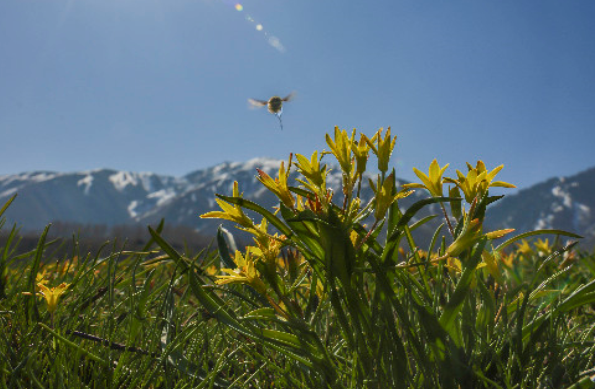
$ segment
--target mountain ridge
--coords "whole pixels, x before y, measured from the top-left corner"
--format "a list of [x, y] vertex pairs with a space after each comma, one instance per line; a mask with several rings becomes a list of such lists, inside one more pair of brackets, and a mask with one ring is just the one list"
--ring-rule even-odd
[[[19, 195], [5, 214], [10, 223], [16, 223], [26, 230], [41, 230], [49, 223], [57, 221], [84, 224], [104, 224], [110, 226], [122, 224], [155, 224], [163, 217], [168, 224], [188, 226], [203, 234], [214, 235], [220, 220], [200, 219], [198, 215], [217, 209], [216, 194], [231, 194], [234, 181], [238, 181], [240, 190], [245, 197], [269, 209], [278, 204], [278, 200], [258, 181], [256, 167], [276, 178], [281, 160], [264, 157], [241, 162], [225, 162], [202, 169], [194, 170], [180, 177], [146, 172], [133, 172], [106, 168], [67, 173], [39, 171], [0, 176], [0, 203], [4, 203], [14, 192]], [[595, 166], [571, 176], [552, 178], [506, 196], [488, 209], [487, 229], [514, 228], [519, 233], [535, 229], [554, 228], [571, 231], [587, 237], [587, 242], [595, 242], [595, 195]], [[336, 198], [340, 198], [341, 171], [337, 168], [332, 168], [326, 182], [334, 191]], [[404, 209], [429, 195], [423, 190], [418, 190], [411, 196], [400, 201], [400, 206]], [[374, 195], [365, 178], [362, 188], [362, 200], [369, 201]], [[440, 213], [438, 207], [430, 206], [425, 208], [419, 217]], [[424, 227], [429, 235], [437, 225], [437, 221]], [[398, 185], [405, 184], [405, 180], [398, 180]]]

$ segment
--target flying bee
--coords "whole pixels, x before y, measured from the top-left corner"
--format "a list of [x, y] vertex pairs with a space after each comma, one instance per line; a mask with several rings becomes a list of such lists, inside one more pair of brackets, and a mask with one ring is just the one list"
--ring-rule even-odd
[[282, 98], [279, 96], [275, 96], [271, 97], [268, 101], [253, 99], [247, 99], [253, 108], [259, 108], [267, 106], [269, 112], [275, 115], [278, 119], [280, 124], [281, 130], [283, 130], [283, 125], [281, 117], [283, 109], [283, 102], [288, 102], [292, 100], [295, 96], [295, 92], [292, 92], [284, 98]]

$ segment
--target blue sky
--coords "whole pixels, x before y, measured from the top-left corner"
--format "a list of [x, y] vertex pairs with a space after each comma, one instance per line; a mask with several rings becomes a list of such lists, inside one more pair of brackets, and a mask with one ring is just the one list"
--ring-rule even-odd
[[[390, 126], [398, 138], [393, 162], [400, 177], [413, 180], [412, 166], [426, 171], [432, 159], [451, 164], [450, 175], [481, 158], [489, 168], [505, 163], [499, 178], [525, 187], [553, 176], [573, 174], [595, 165], [595, 4], [590, 0], [349, 1], [341, 0], [304, 1], [286, 0], [5, 0], [0, 3], [0, 175], [33, 170], [77, 171], [104, 167], [179, 175], [226, 161], [241, 161], [260, 156], [286, 158], [290, 152], [306, 154], [325, 148], [324, 135], [337, 125], [344, 130], [355, 128], [370, 135], [379, 128]], [[296, 90], [297, 98], [285, 106], [282, 132], [275, 117], [262, 110], [249, 110], [246, 99], [283, 95]]]

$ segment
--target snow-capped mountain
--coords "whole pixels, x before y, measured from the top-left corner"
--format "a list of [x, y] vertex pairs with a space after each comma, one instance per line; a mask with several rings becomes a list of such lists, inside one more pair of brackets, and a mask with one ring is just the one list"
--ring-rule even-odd
[[73, 173], [35, 172], [12, 175], [0, 176], [0, 203], [4, 202], [15, 193], [19, 194], [17, 200], [12, 204], [6, 213], [7, 218], [27, 229], [40, 229], [50, 222], [58, 220], [86, 224], [104, 224], [109, 225], [124, 224], [166, 202], [188, 185], [186, 179], [158, 175], [150, 173], [135, 173], [105, 169]]
[[576, 233], [585, 237], [584, 248], [591, 247], [595, 241], [595, 167], [569, 177], [553, 178], [520, 191], [513, 195], [508, 195], [489, 209], [487, 217], [491, 225], [497, 228], [515, 228], [519, 233], [538, 229], [560, 229]]
[[[16, 223], [25, 230], [40, 230], [53, 221], [71, 222], [81, 224], [103, 224], [109, 226], [121, 224], [155, 224], [162, 218], [170, 225], [182, 225], [190, 227], [206, 235], [214, 235], [221, 220], [199, 218], [200, 214], [219, 209], [215, 201], [215, 194], [231, 195], [234, 181], [238, 181], [240, 190], [246, 198], [270, 209], [278, 204], [278, 200], [257, 180], [257, 167], [275, 178], [281, 161], [267, 158], [256, 158], [245, 162], [224, 163], [179, 177], [102, 169], [76, 173], [33, 172], [11, 175], [0, 176], [0, 207], [13, 193], [18, 193], [18, 197], [5, 214], [10, 223]], [[514, 228], [519, 232], [545, 228], [555, 228], [575, 232], [588, 238], [595, 243], [595, 167], [571, 177], [554, 178], [507, 196], [488, 209], [487, 229]], [[336, 192], [336, 198], [340, 201], [341, 173], [339, 169], [331, 169], [326, 184]], [[399, 201], [400, 206], [405, 209], [415, 202], [428, 197], [427, 191], [419, 190], [412, 195]], [[437, 222], [428, 224], [418, 231], [418, 236], [424, 237], [419, 243], [428, 240], [441, 218], [436, 218]], [[365, 179], [362, 188], [362, 200], [367, 201], [374, 196]], [[422, 217], [432, 213], [440, 215], [439, 207], [431, 206], [426, 208], [417, 216]], [[293, 168], [292, 178], [298, 177]]]

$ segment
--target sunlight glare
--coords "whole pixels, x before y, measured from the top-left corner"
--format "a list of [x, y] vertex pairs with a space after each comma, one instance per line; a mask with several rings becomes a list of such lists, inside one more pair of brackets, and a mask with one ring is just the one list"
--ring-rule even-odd
[[[250, 14], [246, 13], [244, 17], [246, 21], [253, 25], [257, 31], [264, 33], [265, 38], [270, 46], [274, 48], [281, 53], [285, 53], [286, 49], [281, 43], [279, 39], [275, 36], [272, 36], [269, 32], [265, 30], [262, 24], [257, 22]], [[245, 11], [243, 4], [236, 1], [230, 0], [220, 0], [228, 6], [232, 6], [236, 11], [241, 12]]]

